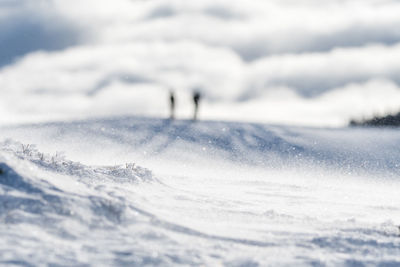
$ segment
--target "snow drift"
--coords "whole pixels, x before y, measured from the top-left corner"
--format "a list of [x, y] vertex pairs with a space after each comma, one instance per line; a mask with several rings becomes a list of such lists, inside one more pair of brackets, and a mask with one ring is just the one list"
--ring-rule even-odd
[[[166, 120], [124, 117], [107, 120], [95, 120], [1, 128], [1, 136], [12, 136], [26, 143], [36, 143], [43, 153], [30, 146], [8, 141], [1, 143], [0, 188], [2, 192], [0, 252], [7, 256], [2, 258], [3, 264], [67, 264], [160, 265], [278, 265], [391, 265], [399, 263], [398, 250], [400, 246], [397, 227], [399, 223], [398, 166], [399, 153], [395, 148], [400, 139], [397, 130], [345, 129], [319, 129], [220, 122], [170, 121]], [[133, 162], [149, 168], [151, 172], [132, 164], [110, 167], [90, 167], [88, 162]], [[70, 160], [45, 153], [62, 149]], [[10, 251], [9, 243], [17, 244]]]
[[[162, 0], [8, 1], [0, 1], [0, 220], [0, 265], [227, 266], [317, 266], [330, 265], [353, 266], [400, 266], [399, 247], [400, 201], [399, 192], [400, 135], [396, 129], [346, 128], [309, 128], [304, 126], [344, 126], [352, 119], [397, 112], [399, 108], [400, 2], [395, 0], [319, 1], [206, 0], [202, 1]], [[200, 122], [189, 121], [193, 113], [192, 90], [201, 90]], [[176, 121], [167, 120], [169, 90], [175, 90], [177, 108]]]

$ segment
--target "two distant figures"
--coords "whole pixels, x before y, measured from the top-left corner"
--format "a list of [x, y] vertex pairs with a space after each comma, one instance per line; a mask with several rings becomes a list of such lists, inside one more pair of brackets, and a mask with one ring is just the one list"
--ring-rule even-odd
[[[200, 93], [197, 91], [196, 90], [193, 94], [194, 112], [193, 116], [193, 120], [196, 121], [197, 119], [198, 114], [199, 104], [201, 97]], [[173, 91], [170, 91], [170, 118], [171, 120], [175, 119], [175, 105], [176, 107], [175, 95]]]

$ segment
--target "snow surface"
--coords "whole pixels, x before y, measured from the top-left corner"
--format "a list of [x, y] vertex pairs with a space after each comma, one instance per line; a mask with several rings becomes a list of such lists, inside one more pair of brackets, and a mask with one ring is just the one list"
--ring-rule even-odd
[[[0, 190], [1, 194], [0, 217], [0, 246], [1, 264], [28, 265], [54, 264], [67, 265], [169, 266], [173, 265], [240, 266], [295, 265], [395, 266], [400, 264], [400, 242], [398, 226], [400, 222], [399, 165], [400, 153], [396, 146], [400, 141], [400, 133], [395, 129], [380, 130], [359, 128], [325, 129], [225, 122], [199, 122], [127, 117], [116, 117], [112, 119], [39, 124], [1, 127], [0, 136], [4, 141], [0, 145]], [[11, 136], [22, 143], [6, 139]]]
[[[0, 0], [0, 265], [103, 266], [277, 266], [400, 266], [400, 201], [399, 186], [400, 134], [398, 129], [344, 128], [350, 120], [398, 112], [400, 105], [400, 1], [396, 0], [125, 0]], [[198, 89], [203, 95], [199, 111], [200, 122], [189, 121], [193, 113], [192, 92]], [[175, 90], [177, 121], [161, 119], [169, 117], [169, 90]]]

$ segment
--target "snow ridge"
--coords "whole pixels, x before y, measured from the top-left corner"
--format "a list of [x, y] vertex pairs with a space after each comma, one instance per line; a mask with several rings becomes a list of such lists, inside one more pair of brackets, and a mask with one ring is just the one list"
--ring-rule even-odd
[[[278, 265], [291, 266], [330, 265], [361, 266], [398, 265], [400, 242], [398, 236], [399, 213], [398, 169], [395, 165], [400, 156], [394, 145], [399, 143], [399, 134], [396, 130], [377, 131], [369, 129], [319, 129], [204, 121], [196, 122], [138, 118], [115, 118], [108, 120], [31, 125], [2, 129], [1, 134], [21, 140], [26, 144], [36, 144], [44, 151], [66, 150], [69, 161], [60, 152], [53, 155], [42, 153], [36, 147], [9, 140], [0, 142], [0, 265], [37, 265], [190, 266], [239, 266]], [[125, 162], [131, 159], [139, 163], [114, 166], [94, 166], [88, 160], [106, 165], [110, 162]], [[392, 174], [391, 179], [384, 179], [387, 174]], [[139, 166], [147, 166], [151, 171]]]
[[40, 152], [35, 145], [27, 144], [26, 145], [9, 139], [0, 143], [0, 151], [11, 153], [21, 159], [27, 160], [42, 168], [62, 174], [80, 177], [89, 177], [99, 179], [108, 179], [117, 182], [133, 182], [133, 183], [149, 181], [153, 181], [152, 173], [148, 169], [138, 166], [134, 163], [126, 163], [125, 166], [121, 165], [92, 167], [84, 165], [78, 162], [71, 161], [66, 159], [63, 153], [57, 152], [53, 155]]
[[[124, 166], [109, 166], [93, 167], [65, 159], [61, 153], [57, 153], [53, 156], [40, 152], [35, 145], [27, 145], [11, 140], [7, 140], [0, 143], [0, 233], [2, 237], [0, 241], [0, 265], [22, 265], [26, 266], [48, 264], [82, 265], [98, 261], [103, 263], [107, 261], [111, 264], [118, 253], [109, 253], [99, 256], [97, 252], [97, 246], [101, 239], [96, 239], [100, 236], [108, 240], [116, 237], [119, 233], [113, 230], [123, 224], [146, 220], [148, 215], [140, 214], [124, 195], [126, 188], [132, 188], [155, 181], [150, 171], [133, 163], [129, 163]], [[62, 247], [66, 248], [61, 255], [59, 251]], [[9, 249], [10, 244], [14, 244], [13, 249]], [[99, 259], [90, 258], [98, 255]], [[136, 259], [140, 264], [143, 259]], [[112, 229], [105, 234], [106, 229]]]

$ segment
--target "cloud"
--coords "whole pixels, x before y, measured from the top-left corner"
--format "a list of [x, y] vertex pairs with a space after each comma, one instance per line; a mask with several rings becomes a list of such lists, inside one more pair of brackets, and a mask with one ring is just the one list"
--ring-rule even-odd
[[391, 45], [400, 41], [400, 19], [398, 15], [400, 11], [400, 3], [392, 1], [378, 3], [371, 1], [360, 2], [356, 1], [333, 1], [309, 4], [292, 2], [287, 3], [278, 1], [239, 1], [231, 2], [221, 1], [202, 1], [198, 3], [185, 3], [181, 1], [156, 1], [142, 9], [145, 14], [145, 22], [139, 20], [125, 20], [124, 30], [107, 31], [104, 40], [125, 40], [136, 41], [145, 40], [158, 41], [162, 40], [169, 41], [190, 40], [208, 45], [228, 48], [233, 50], [245, 61], [251, 61], [277, 54], [287, 54], [329, 51], [338, 47], [356, 47], [379, 43], [386, 45]]
[[[191, 93], [194, 88], [200, 88], [204, 96], [202, 115], [211, 119], [241, 119], [257, 121], [333, 125], [341, 125], [350, 118], [378, 112], [393, 112], [400, 82], [400, 17], [400, 3], [396, 1], [316, 1], [206, 0], [202, 1], [166, 0], [139, 1], [123, 0], [83, 0], [37, 0], [1, 1], [0, 7], [0, 87], [4, 96], [1, 100], [1, 123], [12, 117], [14, 121], [36, 121], [49, 119], [121, 114], [136, 114], [166, 117], [167, 93], [172, 87], [177, 93], [178, 113], [181, 117], [190, 117], [192, 112]], [[382, 102], [373, 103], [362, 95], [371, 95]], [[381, 95], [391, 98], [386, 102], [379, 96], [379, 87], [386, 91]], [[361, 108], [353, 109], [352, 100]], [[340, 100], [347, 104], [340, 108]], [[328, 95], [334, 104], [328, 104]]]
[[[179, 104], [184, 110], [190, 103], [183, 105], [183, 98], [190, 100], [191, 90], [195, 87], [200, 87], [209, 100], [218, 99], [232, 99], [240, 93], [238, 85], [242, 76], [241, 61], [233, 53], [215, 48], [211, 49], [200, 44], [189, 42], [178, 42], [176, 43], [140, 43], [133, 45], [124, 44], [116, 45], [80, 46], [57, 52], [37, 52], [25, 57], [15, 64], [4, 68], [0, 71], [0, 86], [7, 95], [7, 100], [2, 98], [2, 105], [12, 112], [19, 113], [28, 113], [41, 115], [46, 109], [48, 113], [69, 117], [78, 113], [95, 115], [104, 114], [106, 109], [110, 114], [119, 114], [123, 106], [128, 114], [162, 114], [155, 110], [160, 110], [159, 103], [166, 103], [166, 94], [172, 87], [179, 96]], [[124, 103], [131, 103], [121, 105], [122, 98]], [[140, 99], [139, 103], [134, 101]]]
[[0, 86], [8, 97], [1, 100], [10, 113], [18, 114], [23, 118], [28, 113], [30, 121], [36, 115], [36, 120], [41, 120], [46, 117], [46, 113], [53, 114], [47, 118], [63, 118], [125, 114], [135, 114], [168, 117], [167, 94], [171, 87], [177, 92], [178, 114], [181, 118], [190, 118], [192, 110], [191, 93], [194, 87], [200, 87], [205, 97], [200, 115], [209, 119], [224, 119], [336, 126], [345, 124], [349, 119], [375, 113], [394, 112], [400, 95], [400, 91], [396, 81], [400, 67], [396, 55], [400, 53], [400, 45], [391, 47], [379, 46], [372, 46], [361, 49], [341, 49], [326, 53], [316, 53], [296, 55], [277, 56], [252, 63], [246, 63], [230, 50], [206, 46], [191, 42], [171, 42], [145, 43], [132, 45], [124, 44], [117, 45], [81, 46], [58, 52], [38, 52], [26, 57], [18, 63], [3, 69], [0, 73]]
[[276, 56], [260, 60], [250, 65], [249, 78], [249, 91], [246, 92], [247, 96], [253, 92], [253, 96], [268, 87], [285, 86], [291, 88], [303, 96], [310, 97], [316, 96], [333, 89], [344, 86], [350, 83], [361, 83], [373, 79], [384, 78], [392, 81], [399, 85], [400, 83], [400, 63], [396, 60], [400, 55], [400, 44], [392, 46], [375, 45], [363, 47], [345, 49], [339, 48], [326, 53], [311, 53]]
[[317, 127], [342, 127], [347, 126], [350, 120], [370, 118], [377, 115], [396, 114], [400, 109], [400, 87], [390, 81], [382, 79], [375, 79], [362, 83], [357, 83], [347, 84], [346, 86], [337, 88], [311, 99], [302, 97], [289, 88], [281, 87], [276, 87], [265, 93], [257, 98], [248, 99], [247, 101], [239, 102], [206, 103], [201, 112], [201, 117], [205, 119], [261, 122], [265, 123], [297, 125], [305, 125]]
[[79, 28], [75, 23], [64, 16], [52, 5], [43, 4], [43, 1], [39, 1], [33, 5], [32, 2], [20, 0], [11, 2], [3, 1], [0, 4], [0, 67], [7, 65], [29, 53], [40, 50], [50, 51], [61, 50], [84, 42], [87, 34], [84, 28]]

